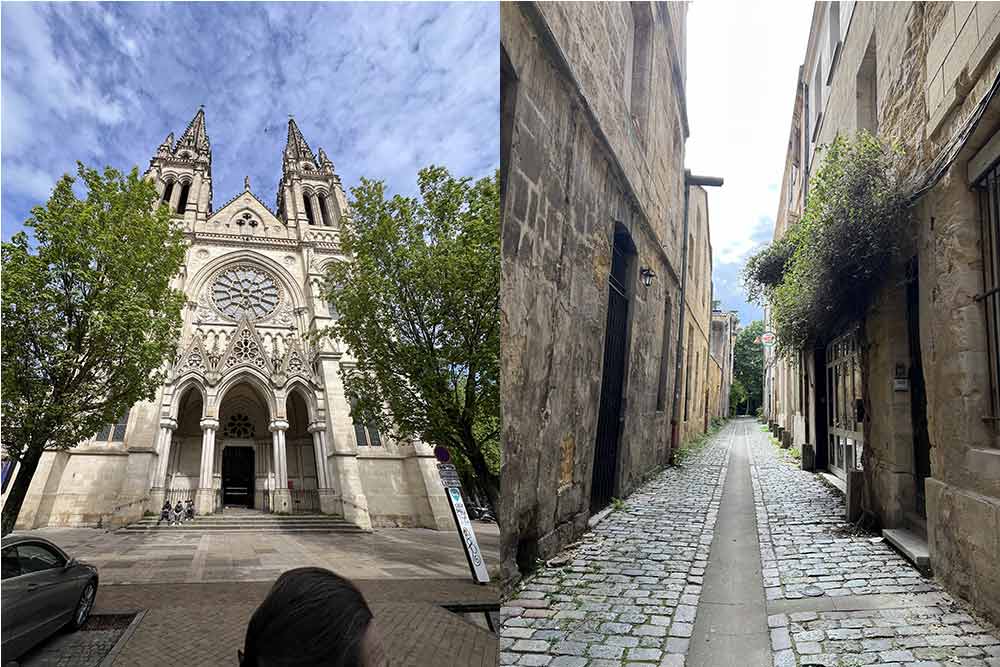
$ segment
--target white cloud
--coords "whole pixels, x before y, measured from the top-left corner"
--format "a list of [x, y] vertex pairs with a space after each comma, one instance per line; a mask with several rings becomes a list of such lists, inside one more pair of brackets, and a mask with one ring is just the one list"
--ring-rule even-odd
[[[709, 189], [710, 220], [716, 276], [735, 274], [752, 250], [762, 245], [762, 218], [772, 225], [778, 208], [779, 184], [783, 171], [798, 71], [804, 56], [813, 6], [807, 2], [693, 2], [689, 13], [687, 91], [691, 134], [687, 144], [687, 165], [696, 173], [724, 176], [725, 186]], [[727, 308], [746, 307], [740, 288], [730, 277]]]
[[5, 191], [31, 197], [41, 203], [47, 200], [55, 186], [58, 176], [27, 164], [14, 162], [12, 163], [4, 162], [2, 172]]

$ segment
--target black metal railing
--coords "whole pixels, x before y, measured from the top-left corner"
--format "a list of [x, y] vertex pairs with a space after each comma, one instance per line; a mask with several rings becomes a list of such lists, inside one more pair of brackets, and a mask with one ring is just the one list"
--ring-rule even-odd
[[[180, 488], [172, 488], [170, 489], [166, 489], [164, 497], [165, 501], [169, 501], [171, 507], [175, 507], [178, 501], [183, 505], [189, 500], [194, 501], [198, 489]], [[156, 512], [161, 508], [155, 508]]]
[[993, 426], [995, 435], [1000, 443], [1000, 163], [993, 165], [977, 184], [980, 195], [980, 211], [982, 235], [983, 275], [984, 291], [974, 297], [975, 301], [983, 304], [986, 322], [987, 344], [987, 374], [989, 378], [990, 388], [988, 405], [989, 413], [982, 417]]
[[317, 513], [320, 511], [319, 494], [317, 490], [303, 489], [290, 489], [291, 503], [290, 512], [295, 514], [312, 513]]

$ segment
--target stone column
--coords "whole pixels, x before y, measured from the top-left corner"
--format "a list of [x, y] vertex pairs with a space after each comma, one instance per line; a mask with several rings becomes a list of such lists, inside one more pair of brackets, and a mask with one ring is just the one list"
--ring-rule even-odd
[[296, 217], [303, 226], [308, 227], [308, 220], [304, 210], [305, 202], [305, 197], [301, 182], [297, 181], [293, 181], [292, 186], [293, 200], [295, 204], [295, 208], [294, 210]]
[[197, 514], [204, 515], [213, 513], [215, 508], [215, 492], [213, 486], [214, 477], [213, 472], [214, 463], [215, 435], [220, 422], [214, 418], [203, 418], [200, 423], [203, 433], [199, 486], [196, 495], [195, 503]]
[[308, 429], [313, 435], [317, 474], [317, 483], [320, 505], [320, 511], [325, 514], [337, 514], [337, 497], [329, 481], [326, 433], [326, 426], [324, 422], [318, 421], [310, 425]]
[[176, 213], [178, 208], [181, 191], [183, 184], [178, 180], [174, 180], [169, 203], [171, 212]]
[[176, 419], [165, 418], [160, 421], [160, 427], [157, 438], [156, 447], [158, 457], [155, 464], [151, 486], [149, 505], [149, 511], [158, 513], [164, 501], [165, 495], [165, 482], [171, 450], [172, 440], [172, 433], [177, 427]]
[[314, 221], [316, 226], [323, 226], [324, 224], [323, 212], [320, 208], [321, 204], [318, 196], [314, 190], [310, 195], [309, 195], [313, 211]]
[[202, 177], [200, 173], [195, 172], [189, 192], [187, 207], [185, 214], [185, 218], [193, 222], [197, 220], [200, 209], [200, 195], [202, 187]]
[[329, 194], [323, 197], [322, 204], [325, 208], [327, 212], [327, 218], [330, 222], [330, 226], [335, 227], [339, 227], [339, 216], [336, 211], [336, 208], [332, 194]]
[[288, 487], [285, 433], [288, 427], [288, 422], [284, 420], [274, 420], [269, 424], [269, 429], [272, 433], [272, 442], [274, 462], [275, 486], [273, 512], [278, 513], [289, 513], [291, 508], [291, 498]]

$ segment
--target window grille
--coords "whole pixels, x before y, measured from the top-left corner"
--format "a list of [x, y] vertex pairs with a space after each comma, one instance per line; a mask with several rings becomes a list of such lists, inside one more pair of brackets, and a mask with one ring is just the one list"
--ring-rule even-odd
[[988, 371], [990, 386], [988, 412], [983, 418], [992, 423], [995, 434], [1000, 435], [1000, 161], [992, 166], [976, 185], [979, 194], [982, 241], [984, 290], [974, 298], [982, 304], [985, 312], [988, 344]]

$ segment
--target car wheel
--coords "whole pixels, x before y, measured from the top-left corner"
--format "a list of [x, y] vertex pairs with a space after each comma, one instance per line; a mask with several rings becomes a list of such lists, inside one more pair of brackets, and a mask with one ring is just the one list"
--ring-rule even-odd
[[83, 626], [90, 614], [94, 604], [97, 586], [95, 580], [89, 580], [82, 593], [79, 601], [74, 611], [73, 617], [69, 625], [71, 631], [79, 630]]

